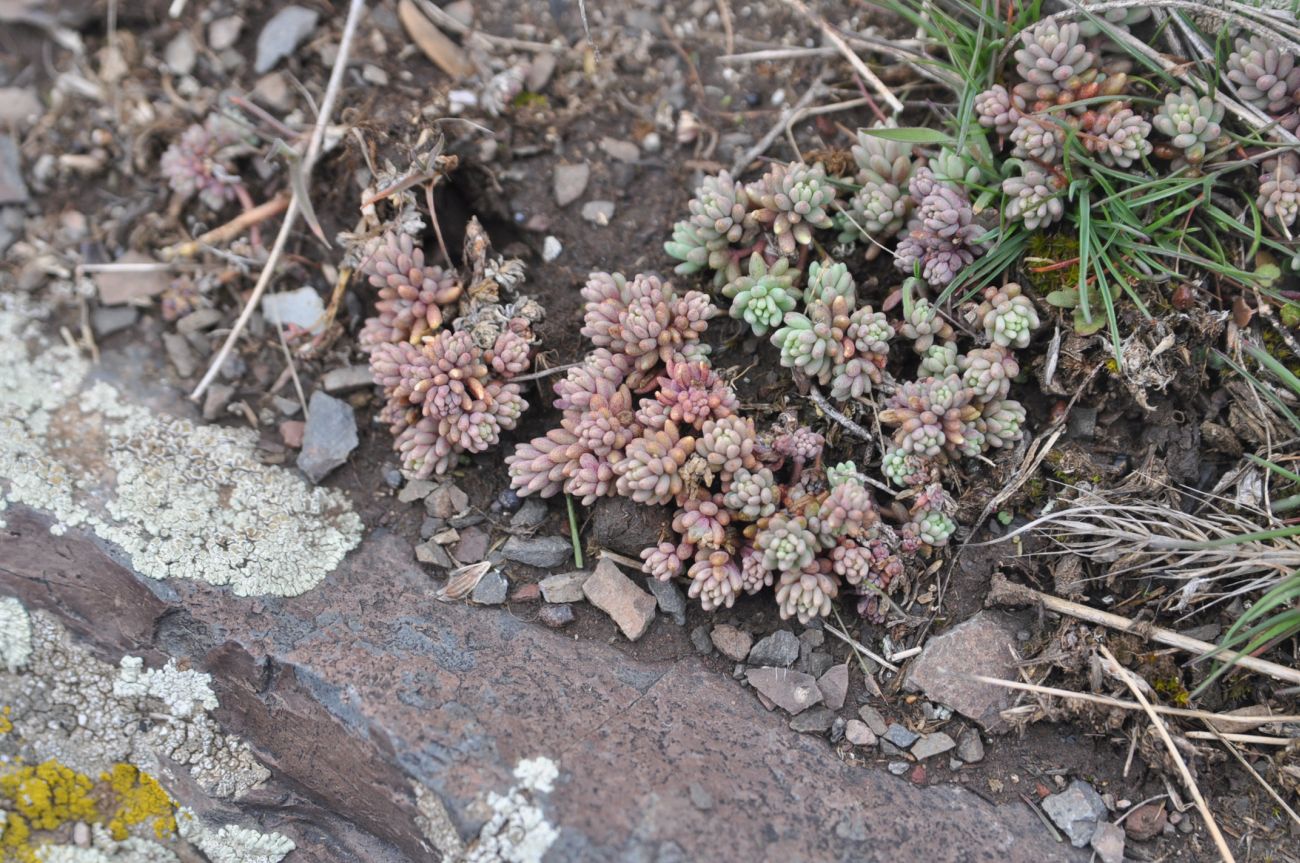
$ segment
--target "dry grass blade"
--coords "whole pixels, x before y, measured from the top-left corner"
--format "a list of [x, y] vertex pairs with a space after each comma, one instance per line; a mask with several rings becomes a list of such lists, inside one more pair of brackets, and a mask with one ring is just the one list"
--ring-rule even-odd
[[398, 7], [399, 18], [409, 37], [427, 58], [455, 80], [466, 78], [474, 73], [474, 67], [467, 54], [447, 36], [418, 8], [413, 0], [400, 0]]
[[439, 601], [448, 602], [458, 601], [470, 595], [474, 589], [491, 568], [491, 564], [488, 560], [475, 563], [468, 564], [450, 571], [447, 583], [435, 595]]
[[1222, 857], [1228, 863], [1235, 863], [1235, 858], [1228, 845], [1186, 764], [1170, 735], [1164, 722], [1143, 694], [1133, 673], [1119, 664], [1111, 652], [1103, 645], [1097, 645], [1103, 656], [1115, 666], [1120, 677], [1147, 714], [1166, 747], [1174, 764], [1178, 768], [1186, 788], [1193, 798]]
[[801, 0], [785, 0], [786, 4], [815, 24], [840, 52], [855, 70], [886, 104], [895, 115], [903, 113], [904, 108], [903, 104], [875, 73], [863, 62], [834, 28], [830, 26], [822, 16], [812, 10]]
[[1219, 732], [1211, 723], [1207, 722], [1208, 734], [1219, 740], [1229, 752], [1273, 799], [1280, 806], [1285, 810], [1296, 825], [1300, 827], [1300, 816], [1255, 769], [1241, 754], [1232, 743], [1230, 738], [1236, 735], [1226, 735]]

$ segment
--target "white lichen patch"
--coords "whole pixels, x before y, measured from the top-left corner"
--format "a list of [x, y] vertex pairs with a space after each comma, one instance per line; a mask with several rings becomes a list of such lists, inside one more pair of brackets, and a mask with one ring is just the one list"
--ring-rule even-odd
[[239, 798], [271, 776], [244, 742], [223, 732], [208, 712], [217, 705], [205, 675], [195, 671], [196, 678], [174, 668], [147, 671], [135, 666], [136, 685], [121, 686], [122, 670], [96, 658], [44, 612], [30, 614], [32, 650], [27, 672], [15, 675], [0, 670], [0, 703], [8, 707], [13, 736], [33, 747], [28, 761], [56, 760], [79, 772], [96, 777], [118, 762], [129, 762], [159, 779], [184, 769], [205, 793], [220, 798]]
[[84, 847], [73, 844], [51, 844], [40, 846], [35, 853], [40, 863], [180, 863], [178, 856], [171, 850], [156, 842], [136, 837], [129, 837], [122, 841], [115, 841], [102, 825], [97, 824], [92, 827], [93, 834], [91, 844]]
[[19, 600], [11, 597], [0, 599], [0, 660], [11, 673], [15, 673], [27, 664], [32, 652], [32, 630], [29, 616]]
[[114, 695], [121, 697], [139, 697], [150, 696], [160, 700], [166, 704], [168, 713], [177, 718], [186, 718], [218, 707], [218, 701], [210, 686], [211, 676], [191, 669], [179, 670], [174, 659], [170, 659], [162, 669], [143, 670], [143, 661], [140, 657], [124, 656], [121, 661], [117, 678], [114, 682]]
[[257, 831], [236, 825], [226, 825], [216, 828], [205, 823], [187, 809], [181, 809], [177, 816], [178, 831], [183, 838], [204, 852], [212, 863], [278, 863], [296, 847], [294, 842], [281, 834], [274, 832], [264, 834]]
[[261, 464], [255, 455], [256, 434], [249, 430], [200, 425], [158, 413], [132, 402], [106, 382], [87, 386], [88, 363], [69, 347], [45, 342], [29, 319], [34, 312], [7, 295], [0, 295], [0, 408], [0, 512], [9, 500], [50, 512], [58, 519], [58, 529], [82, 525], [127, 552], [136, 571], [153, 578], [188, 578], [231, 587], [237, 595], [298, 595], [319, 583], [361, 539], [362, 524], [343, 493], [311, 486], [289, 469]]
[[465, 857], [466, 863], [539, 863], [559, 835], [559, 830], [547, 821], [538, 798], [552, 789], [554, 780], [558, 775], [558, 768], [550, 758], [539, 757], [520, 761], [514, 772], [517, 783], [504, 794], [490, 793], [486, 802], [491, 815], [480, 831], [478, 838]]

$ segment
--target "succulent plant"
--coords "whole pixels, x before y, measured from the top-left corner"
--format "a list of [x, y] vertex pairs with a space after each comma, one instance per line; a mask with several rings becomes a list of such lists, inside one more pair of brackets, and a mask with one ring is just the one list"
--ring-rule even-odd
[[596, 348], [608, 348], [611, 353], [623, 354], [624, 346], [618, 331], [620, 324], [620, 316], [624, 313], [631, 298], [628, 281], [621, 273], [592, 272], [581, 290], [581, 294], [585, 301], [584, 310], [584, 323], [581, 334], [593, 343]]
[[874, 501], [869, 491], [859, 481], [849, 481], [836, 484], [808, 520], [809, 527], [817, 536], [823, 548], [833, 547], [841, 538], [864, 536], [869, 529], [879, 521]]
[[1004, 214], [1010, 220], [1022, 220], [1027, 229], [1033, 230], [1045, 227], [1061, 219], [1064, 214], [1064, 205], [1058, 189], [1058, 180], [1039, 169], [1023, 163], [1020, 176], [1007, 177], [1002, 183], [1002, 190], [1006, 198]]
[[1021, 33], [1022, 46], [1014, 52], [1017, 72], [1021, 79], [1034, 87], [1039, 99], [1051, 99], [1062, 89], [1091, 69], [1095, 59], [1082, 42], [1078, 23], [1059, 23], [1055, 20], [1047, 20], [1028, 28]]
[[1033, 332], [1039, 325], [1039, 318], [1032, 302], [1022, 292], [1019, 284], [1011, 283], [1001, 288], [988, 288], [985, 292], [985, 299], [979, 308], [979, 314], [988, 337], [998, 346], [1022, 348], [1027, 347]]
[[667, 504], [683, 492], [685, 481], [680, 470], [694, 450], [694, 437], [681, 436], [675, 423], [669, 421], [660, 429], [647, 429], [642, 436], [631, 441], [625, 451], [623, 459], [614, 464], [617, 494], [645, 504]]
[[1100, 112], [1088, 112], [1081, 120], [1082, 139], [1087, 149], [1095, 153], [1102, 163], [1111, 166], [1128, 167], [1152, 151], [1148, 138], [1152, 125], [1129, 107]]
[[806, 314], [791, 311], [785, 315], [784, 325], [771, 336], [771, 343], [780, 348], [780, 362], [782, 366], [797, 371], [810, 379], [826, 383], [830, 381], [834, 367], [843, 352], [843, 341], [849, 325], [846, 300], [842, 297], [836, 297], [831, 307], [819, 301], [809, 303]]
[[1253, 34], [1247, 39], [1238, 38], [1234, 51], [1228, 56], [1226, 77], [1237, 89], [1238, 96], [1264, 111], [1276, 116], [1292, 110], [1300, 104], [1300, 69], [1295, 56]]
[[755, 469], [758, 463], [754, 453], [756, 437], [752, 420], [736, 416], [728, 416], [716, 420], [711, 419], [704, 422], [696, 442], [695, 453], [705, 459], [711, 472], [721, 477], [723, 483], [729, 482], [741, 469]]
[[1001, 85], [995, 85], [975, 96], [974, 108], [982, 126], [993, 129], [998, 135], [1006, 136], [1012, 132], [1027, 109], [1023, 98], [1010, 92]]
[[389, 232], [374, 247], [361, 268], [372, 285], [379, 288], [379, 299], [376, 303], [377, 317], [368, 319], [359, 337], [360, 344], [367, 349], [384, 342], [403, 340], [418, 342], [424, 334], [438, 329], [443, 323], [442, 308], [460, 298], [462, 288], [457, 274], [434, 265], [426, 265], [423, 250], [416, 246], [413, 238], [406, 233]]
[[864, 478], [854, 462], [847, 461], [826, 468], [826, 476], [827, 484], [833, 489], [843, 483], [855, 482], [862, 485]]
[[722, 551], [701, 551], [687, 573], [691, 581], [688, 591], [688, 596], [699, 600], [704, 611], [710, 611], [723, 607], [731, 607], [744, 583], [740, 568], [729, 553]]
[[724, 505], [739, 518], [750, 521], [754, 521], [771, 516], [776, 510], [780, 500], [780, 491], [772, 471], [765, 467], [753, 470], [742, 467], [733, 473], [728, 490], [724, 496]]
[[589, 452], [581, 452], [576, 461], [567, 465], [568, 477], [563, 487], [566, 492], [579, 499], [582, 505], [589, 506], [602, 497], [611, 496], [615, 493], [616, 475], [613, 468], [614, 461], [622, 458], [622, 452], [614, 451], [607, 456], [599, 457]]
[[218, 114], [213, 114], [202, 124], [190, 125], [164, 153], [160, 161], [160, 168], [172, 189], [184, 198], [197, 195], [203, 204], [213, 210], [218, 210], [236, 199], [242, 181], [231, 158], [237, 148], [246, 143], [246, 135], [236, 123]]
[[643, 400], [637, 414], [639, 421], [650, 428], [662, 428], [668, 420], [682, 426], [701, 428], [707, 421], [732, 416], [740, 404], [732, 388], [704, 361], [682, 361], [669, 363], [666, 374], [657, 379], [659, 387], [653, 400]]
[[836, 196], [836, 188], [827, 180], [824, 166], [820, 163], [810, 166], [800, 163], [777, 163], [758, 181], [748, 186], [746, 191], [756, 207], [752, 212], [752, 218], [759, 223], [769, 225], [783, 254], [793, 254], [798, 245], [810, 245], [812, 238], [812, 228], [829, 228], [834, 225], [830, 212]]
[[919, 265], [923, 279], [931, 284], [945, 285], [953, 279], [958, 271], [986, 250], [980, 241], [986, 231], [974, 221], [973, 209], [964, 189], [935, 180], [934, 176], [927, 168], [919, 168], [913, 175], [909, 188], [911, 196], [919, 200], [908, 226], [908, 234], [898, 245], [895, 255], [895, 267], [909, 274]]
[[723, 547], [727, 539], [727, 526], [732, 518], [719, 497], [694, 497], [687, 500], [677, 512], [672, 521], [672, 529], [683, 537], [684, 541], [702, 550], [717, 550]]
[[939, 310], [923, 298], [918, 298], [912, 304], [897, 327], [898, 334], [913, 341], [913, 348], [919, 354], [924, 354], [934, 343], [936, 337], [947, 341], [952, 339], [954, 335], [953, 329], [939, 314]]
[[530, 366], [531, 346], [528, 340], [514, 331], [506, 330], [499, 334], [491, 350], [485, 353], [485, 358], [497, 374], [507, 378], [513, 377], [526, 371]]
[[[1124, 29], [1151, 18], [1151, 8], [1144, 6], [1132, 6], [1089, 11], [1090, 17], [1078, 21], [1080, 35], [1090, 39], [1103, 34], [1101, 23]], [[1054, 3], [1053, 7], [1069, 8], [1061, 3]]]
[[776, 513], [754, 536], [754, 548], [761, 556], [762, 565], [770, 571], [781, 573], [797, 572], [812, 563], [819, 546], [815, 535], [808, 529], [806, 520], [800, 517], [790, 517]]
[[929, 482], [933, 474], [933, 464], [928, 458], [898, 446], [891, 446], [885, 453], [882, 459], [882, 472], [891, 482], [900, 487], [918, 487]]
[[1285, 151], [1276, 158], [1263, 162], [1257, 204], [1266, 218], [1276, 219], [1288, 229], [1295, 224], [1300, 213], [1300, 156], [1293, 152]]
[[882, 380], [880, 370], [870, 359], [860, 356], [856, 356], [833, 367], [831, 381], [831, 397], [838, 401], [860, 398], [871, 392], [875, 383]]
[[1034, 114], [1020, 116], [1010, 134], [1010, 139], [1013, 145], [1012, 155], [1017, 158], [1030, 160], [1045, 165], [1054, 165], [1060, 161], [1064, 147], [1065, 135], [1061, 124], [1051, 116]]
[[984, 434], [988, 447], [1004, 447], [1016, 442], [1023, 436], [1022, 428], [1027, 415], [1023, 406], [1017, 401], [1007, 399], [987, 402], [982, 408], [977, 425]]
[[695, 549], [687, 543], [660, 542], [659, 544], [643, 550], [640, 555], [643, 561], [642, 570], [652, 577], [660, 581], [668, 581], [680, 575], [686, 562], [694, 557]]
[[858, 168], [857, 179], [861, 182], [889, 183], [900, 186], [905, 185], [913, 169], [910, 145], [871, 134], [876, 127], [872, 129], [858, 129], [857, 134], [857, 143], [851, 147], [851, 154]]
[[946, 545], [949, 539], [956, 530], [956, 524], [951, 517], [938, 509], [923, 509], [914, 514], [911, 524], [915, 527], [916, 533], [921, 540], [930, 546], [939, 547]]
[[827, 263], [813, 262], [808, 268], [806, 284], [803, 291], [803, 297], [807, 303], [820, 302], [830, 306], [838, 296], [843, 298], [851, 311], [857, 304], [857, 286], [846, 265], [838, 262]]
[[780, 325], [786, 313], [793, 310], [802, 293], [792, 285], [799, 271], [791, 269], [787, 259], [781, 258], [769, 267], [760, 254], [754, 253], [749, 260], [747, 274], [739, 277], [728, 284], [723, 291], [724, 295], [733, 298], [730, 315], [749, 324], [756, 335], [763, 336], [771, 329]]
[[935, 456], [945, 447], [952, 448], [960, 447], [963, 443], [962, 426], [979, 416], [979, 410], [971, 404], [971, 391], [962, 386], [960, 379], [955, 374], [947, 378], [925, 378], [918, 381], [905, 383], [888, 399], [888, 408], [879, 414], [880, 423], [898, 428], [894, 436], [895, 444], [906, 451], [920, 455]]
[[985, 403], [1006, 398], [1009, 392], [1011, 380], [1019, 373], [1019, 366], [1014, 356], [1003, 346], [995, 345], [989, 348], [972, 350], [958, 359], [963, 385], [971, 390], [976, 402]]
[[717, 270], [723, 270], [729, 261], [728, 246], [741, 241], [745, 233], [749, 201], [744, 185], [734, 180], [726, 171], [714, 176], [706, 176], [689, 203], [690, 217], [674, 226], [672, 239], [663, 247], [668, 254], [684, 262], [675, 269], [679, 274], [688, 275], [707, 267]]
[[742, 584], [742, 588], [746, 594], [755, 594], [763, 588], [772, 584], [774, 580], [774, 573], [762, 566], [761, 557], [751, 546], [745, 546], [739, 555]]
[[1199, 164], [1204, 160], [1208, 147], [1217, 145], [1223, 133], [1221, 126], [1225, 111], [1224, 106], [1205, 96], [1197, 97], [1194, 91], [1185, 87], [1179, 92], [1166, 95], [1164, 103], [1157, 111], [1151, 122], [1156, 130], [1171, 138], [1171, 145], [1181, 151], [1184, 159], [1190, 164]]
[[634, 361], [635, 369], [646, 374], [660, 363], [667, 364], [708, 350], [698, 340], [707, 327], [707, 323], [718, 311], [707, 295], [693, 290], [679, 297], [671, 285], [651, 275], [639, 274], [628, 286], [629, 301], [618, 319], [617, 340], [622, 346], [622, 351]]
[[584, 449], [601, 459], [616, 451], [622, 451], [631, 441], [642, 433], [642, 429], [636, 418], [633, 395], [626, 386], [614, 386], [611, 382], [600, 380], [596, 391], [589, 400], [585, 410], [567, 415], [561, 423], [572, 432]]
[[847, 339], [853, 343], [856, 353], [882, 358], [888, 357], [889, 343], [896, 333], [883, 312], [875, 312], [870, 305], [857, 308], [850, 317], [849, 325], [845, 333]]
[[549, 497], [561, 492], [584, 451], [577, 439], [570, 431], [562, 427], [549, 430], [545, 435], [516, 446], [514, 451], [506, 460], [513, 487], [523, 496], [535, 494], [541, 497]]
[[801, 624], [807, 624], [815, 618], [826, 616], [830, 613], [832, 602], [838, 594], [838, 585], [830, 569], [829, 561], [811, 561], [801, 569], [792, 571], [783, 570], [777, 580], [776, 595], [780, 617], [784, 619], [797, 618]]
[[919, 374], [924, 377], [933, 377], [944, 378], [958, 373], [958, 352], [957, 345], [953, 342], [946, 342], [941, 344], [937, 343], [931, 345], [922, 356], [919, 369]]
[[596, 348], [586, 358], [583, 364], [569, 370], [564, 378], [560, 379], [553, 388], [557, 397], [554, 406], [559, 410], [584, 412], [603, 381], [618, 387], [623, 384], [631, 368], [631, 361], [622, 353], [615, 354], [604, 348]]
[[[664, 250], [671, 257], [681, 262], [673, 270], [679, 275], [688, 276], [710, 267], [719, 254], [725, 257], [725, 253], [717, 253], [711, 250], [700, 229], [690, 220], [682, 220], [674, 224], [670, 240], [664, 243]], [[724, 266], [727, 261], [721, 260]]]
[[779, 435], [773, 439], [772, 446], [773, 451], [784, 457], [792, 460], [800, 465], [815, 461], [820, 458], [826, 439], [820, 434], [806, 427], [798, 427], [793, 430]]
[[401, 458], [405, 475], [412, 479], [423, 479], [433, 475], [445, 473], [453, 464], [455, 457], [450, 441], [438, 432], [436, 419], [431, 417], [421, 417], [415, 423], [404, 428], [395, 438], [395, 447]]

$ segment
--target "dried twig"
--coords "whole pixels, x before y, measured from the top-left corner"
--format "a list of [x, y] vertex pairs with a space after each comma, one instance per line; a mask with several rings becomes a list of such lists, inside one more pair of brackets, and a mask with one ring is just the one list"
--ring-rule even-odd
[[[1200, 655], [1206, 654], [1217, 649], [1215, 645], [1168, 630], [1067, 600], [1010, 582], [1004, 574], [994, 572], [988, 603], [1012, 605], [1040, 604], [1051, 611], [1147, 638], [1153, 641]], [[1226, 661], [1234, 662], [1239, 666], [1289, 683], [1300, 684], [1300, 669], [1291, 668], [1255, 657], [1224, 650], [1220, 655]]]
[[[269, 284], [302, 208], [296, 193], [290, 199], [281, 228], [257, 282], [247, 303], [206, 373], [189, 397], [195, 401], [199, 400], [226, 360]], [[365, 0], [350, 0], [348, 13], [339, 47], [314, 130], [302, 162], [302, 175], [308, 180], [323, 147], [325, 132], [342, 84], [352, 43], [365, 5]]]
[[248, 228], [285, 211], [289, 205], [289, 197], [282, 195], [277, 195], [268, 201], [244, 211], [228, 222], [204, 233], [196, 238], [166, 247], [158, 252], [158, 256], [164, 261], [171, 261], [180, 258], [192, 257], [198, 254], [206, 247], [226, 242], [235, 238], [241, 234]]
[[784, 0], [785, 3], [797, 11], [819, 28], [858, 73], [892, 110], [895, 115], [902, 113], [904, 105], [883, 82], [857, 55], [838, 32], [819, 14], [810, 9], [802, 0]]
[[428, 0], [415, 0], [418, 7], [429, 19], [442, 28], [459, 34], [471, 39], [479, 39], [492, 46], [510, 49], [541, 53], [554, 51], [556, 47], [551, 44], [493, 35], [476, 29], [464, 23]]
[[808, 107], [812, 102], [826, 93], [826, 86], [824, 82], [827, 73], [824, 68], [797, 102], [783, 111], [775, 125], [753, 146], [734, 162], [731, 168], [731, 174], [739, 174], [755, 159], [763, 154], [788, 126], [796, 122], [799, 113]]
[[899, 672], [899, 667], [863, 645], [843, 631], [823, 620], [823, 628], [856, 650], [864, 654], [883, 667], [895, 673]]
[[1228, 863], [1235, 863], [1235, 859], [1230, 849], [1183, 758], [1173, 741], [1164, 722], [1146, 698], [1132, 672], [1119, 663], [1105, 645], [1099, 644], [1098, 647], [1104, 657], [1114, 665], [1117, 673], [1146, 712], [1166, 747], [1174, 764], [1178, 768], [1186, 788], [1193, 798], [1222, 857]]

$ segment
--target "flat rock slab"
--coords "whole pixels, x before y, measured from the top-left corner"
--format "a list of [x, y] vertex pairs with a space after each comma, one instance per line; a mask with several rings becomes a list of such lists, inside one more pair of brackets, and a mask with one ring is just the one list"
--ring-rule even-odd
[[948, 706], [979, 723], [990, 732], [1002, 732], [1008, 729], [999, 712], [1010, 706], [1011, 690], [973, 680], [974, 675], [1016, 680], [1012, 656], [1008, 648], [1016, 643], [1016, 634], [1022, 628], [1017, 618], [1002, 612], [985, 610], [941, 635], [930, 638], [908, 672], [906, 686], [921, 690], [931, 700]]
[[797, 714], [821, 702], [823, 697], [817, 686], [817, 680], [810, 675], [784, 668], [763, 667], [747, 669], [746, 678], [755, 689], [777, 706], [789, 713]]
[[297, 460], [298, 467], [313, 483], [318, 483], [333, 470], [343, 464], [359, 443], [354, 410], [350, 405], [319, 390], [313, 393], [308, 405], [309, 416], [304, 432], [301, 451]]
[[1049, 796], [1042, 801], [1042, 808], [1065, 833], [1075, 847], [1081, 848], [1089, 844], [1099, 824], [1104, 823], [1108, 811], [1102, 797], [1086, 782], [1076, 779], [1066, 790]]
[[654, 597], [640, 588], [630, 579], [610, 560], [602, 559], [597, 565], [593, 573], [583, 584], [583, 592], [587, 600], [610, 616], [630, 641], [635, 641], [643, 635], [655, 617], [656, 601]]

